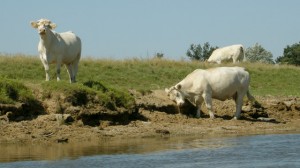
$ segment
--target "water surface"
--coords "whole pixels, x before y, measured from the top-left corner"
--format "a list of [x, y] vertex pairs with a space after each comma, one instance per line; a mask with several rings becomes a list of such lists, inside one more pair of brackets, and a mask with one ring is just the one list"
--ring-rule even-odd
[[[46, 159], [42, 157], [28, 156], [24, 156], [14, 159], [4, 158], [1, 145], [0, 167], [44, 167], [48, 168], [57, 167], [122, 167], [126, 168], [153, 167], [206, 167], [220, 167], [224, 168], [229, 167], [300, 167], [300, 134], [280, 134], [276, 135], [263, 135], [216, 138], [193, 137], [187, 138], [164, 138], [146, 139], [138, 140], [134, 143], [130, 142], [124, 142], [120, 145], [113, 146], [113, 144], [107, 143], [109, 145], [94, 145], [84, 150], [77, 150], [75, 145], [72, 153], [68, 144], [60, 144], [48, 148], [44, 148], [44, 153], [51, 148], [53, 156]], [[15, 154], [14, 158], [17, 158], [17, 154]]]

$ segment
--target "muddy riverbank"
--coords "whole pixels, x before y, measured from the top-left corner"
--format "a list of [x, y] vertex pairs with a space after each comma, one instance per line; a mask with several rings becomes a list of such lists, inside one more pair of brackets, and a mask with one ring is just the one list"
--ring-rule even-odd
[[240, 120], [231, 120], [234, 113], [235, 107], [233, 100], [220, 101], [214, 100], [213, 105], [216, 115], [216, 119], [210, 119], [204, 105], [202, 106], [203, 114], [203, 118], [195, 118], [195, 108], [191, 105], [187, 105], [181, 109], [177, 108], [174, 103], [169, 100], [163, 90], [156, 90], [146, 94], [143, 94], [132, 91], [136, 99], [136, 107], [129, 112], [125, 110], [121, 110], [117, 112], [108, 112], [103, 109], [100, 113], [88, 111], [88, 112], [80, 107], [67, 107], [64, 114], [58, 114], [53, 112], [57, 105], [53, 100], [48, 100], [42, 103], [47, 112], [28, 119], [20, 115], [13, 120], [8, 119], [11, 113], [8, 112], [0, 117], [0, 143], [7, 143], [87, 143], [93, 141], [104, 142], [109, 139], [114, 140], [129, 138], [147, 138], [159, 136], [209, 136], [259, 134], [284, 133], [293, 132], [300, 132], [300, 99], [295, 97], [255, 97], [261, 106], [252, 106], [245, 101], [243, 108], [242, 116]]

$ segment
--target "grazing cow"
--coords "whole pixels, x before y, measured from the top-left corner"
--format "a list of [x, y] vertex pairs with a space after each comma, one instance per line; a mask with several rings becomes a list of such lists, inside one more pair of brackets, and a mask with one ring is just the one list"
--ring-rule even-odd
[[209, 112], [210, 118], [214, 118], [214, 115], [212, 107], [212, 98], [217, 99], [223, 101], [227, 99], [234, 98], [236, 105], [236, 111], [234, 119], [239, 119], [243, 102], [243, 97], [247, 94], [248, 99], [252, 102], [256, 101], [255, 100], [248, 90], [250, 79], [249, 73], [241, 67], [219, 67], [217, 68], [208, 69], [206, 70], [198, 69], [194, 71], [183, 79], [182, 81], [168, 89], [166, 88], [165, 90], [171, 100], [175, 101], [178, 106], [182, 106], [186, 99], [193, 103], [197, 106], [197, 115], [196, 117], [200, 118], [200, 112], [203, 99]]
[[60, 80], [60, 72], [61, 64], [65, 64], [69, 74], [71, 84], [72, 83], [76, 82], [76, 76], [78, 69], [78, 65], [81, 55], [81, 42], [80, 38], [76, 36], [73, 32], [70, 31], [61, 33], [57, 33], [52, 30], [57, 26], [49, 20], [45, 19], [39, 19], [41, 20], [31, 22], [31, 26], [36, 29], [37, 29], [40, 36], [40, 40], [38, 46], [39, 55], [42, 62], [44, 66], [46, 75], [46, 81], [49, 81], [50, 77], [49, 76], [49, 64], [56, 63], [57, 82]]
[[234, 63], [242, 61], [244, 61], [244, 49], [242, 45], [238, 44], [239, 45], [233, 45], [221, 48], [214, 50], [210, 57], [209, 56], [208, 62], [215, 62], [219, 64], [221, 64], [222, 61], [228, 61], [232, 60], [233, 62]]

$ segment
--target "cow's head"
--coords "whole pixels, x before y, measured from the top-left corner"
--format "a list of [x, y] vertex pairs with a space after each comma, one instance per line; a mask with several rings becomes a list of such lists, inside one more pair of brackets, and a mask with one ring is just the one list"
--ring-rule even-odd
[[175, 85], [177, 86], [172, 86], [172, 87], [168, 89], [169, 88], [165, 88], [165, 91], [168, 95], [170, 99], [171, 100], [175, 102], [178, 106], [182, 106], [185, 102], [185, 98], [184, 95], [181, 90], [181, 85], [179, 84]]
[[47, 31], [52, 30], [56, 28], [56, 24], [51, 22], [50, 20], [46, 19], [41, 19], [37, 21], [32, 21], [31, 24], [32, 27], [38, 30], [38, 32], [41, 36], [46, 34]]

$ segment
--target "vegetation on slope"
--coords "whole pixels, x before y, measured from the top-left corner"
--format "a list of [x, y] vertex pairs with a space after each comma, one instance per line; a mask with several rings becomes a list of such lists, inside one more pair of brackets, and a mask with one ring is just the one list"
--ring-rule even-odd
[[34, 100], [34, 97], [30, 89], [29, 89], [17, 80], [13, 80], [5, 78], [0, 78], [0, 103], [5, 104], [13, 104], [16, 102], [21, 102], [28, 103]]

